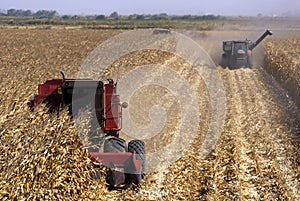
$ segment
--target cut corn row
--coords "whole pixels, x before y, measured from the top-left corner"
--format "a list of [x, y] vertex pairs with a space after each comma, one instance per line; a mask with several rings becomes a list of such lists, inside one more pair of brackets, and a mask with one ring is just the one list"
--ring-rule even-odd
[[[0, 118], [0, 200], [150, 200], [241, 200], [245, 199], [272, 200], [297, 200], [299, 175], [299, 141], [296, 136], [295, 125], [299, 125], [299, 114], [288, 97], [276, 97], [284, 91], [274, 92], [278, 87], [265, 79], [270, 77], [257, 69], [241, 69], [234, 71], [220, 69], [228, 96], [227, 115], [224, 130], [216, 148], [206, 159], [200, 158], [199, 151], [209, 124], [210, 112], [209, 95], [202, 80], [194, 74], [182, 60], [174, 58], [169, 54], [147, 50], [124, 58], [114, 63], [107, 74], [120, 77], [135, 66], [155, 62], [162, 65], [167, 65], [181, 73], [194, 89], [200, 91], [202, 96], [199, 100], [202, 122], [199, 123], [199, 133], [195, 133], [196, 137], [191, 148], [177, 161], [164, 171], [147, 175], [138, 188], [132, 187], [118, 191], [108, 191], [103, 177], [98, 181], [93, 181], [89, 175], [93, 172], [82, 142], [86, 141], [85, 136], [77, 136], [77, 128], [86, 133], [86, 123], [82, 117], [82, 127], [76, 128], [65, 111], [58, 117], [46, 114], [43, 105], [33, 113], [29, 112], [26, 103], [30, 95], [36, 93], [37, 84], [59, 76], [58, 72], [63, 69], [69, 77], [74, 77], [85, 56], [102, 41], [116, 33], [116, 31], [72, 30], [1, 30], [0, 35], [1, 48], [0, 57], [0, 99], [1, 103]], [[160, 148], [172, 141], [172, 129], [178, 128], [177, 107], [176, 103], [169, 114], [174, 116], [166, 127], [162, 140], [155, 143], [150, 140], [146, 143], [150, 152]], [[267, 58], [282, 63], [289, 60], [279, 61], [276, 56], [285, 54], [269, 50], [267, 45], [267, 55], [275, 55]], [[159, 94], [165, 94], [155, 88], [148, 88], [149, 92], [154, 91]], [[137, 114], [139, 110], [133, 108], [132, 112], [143, 118], [143, 114]], [[294, 79], [295, 75], [289, 71], [287, 75]], [[157, 102], [168, 104], [163, 99]], [[275, 47], [273, 41], [269, 48]], [[279, 64], [273, 63], [272, 68]], [[144, 99], [145, 103], [152, 101]]]
[[[1, 104], [0, 115], [0, 200], [49, 200], [53, 199], [64, 200], [101, 200], [107, 191], [104, 178], [98, 181], [92, 180], [91, 174], [94, 172], [83, 145], [66, 111], [62, 112], [59, 117], [46, 114], [47, 109], [41, 105], [34, 113], [30, 113], [26, 104], [29, 97], [37, 92], [37, 85], [48, 79], [59, 78], [59, 71], [64, 70], [70, 78], [75, 76], [76, 71], [82, 60], [97, 44], [97, 36], [83, 30], [79, 36], [77, 31], [53, 30], [49, 32], [44, 30], [1, 30], [0, 35], [1, 44], [0, 61], [0, 100]], [[102, 41], [110, 35], [106, 31], [102, 31]]]

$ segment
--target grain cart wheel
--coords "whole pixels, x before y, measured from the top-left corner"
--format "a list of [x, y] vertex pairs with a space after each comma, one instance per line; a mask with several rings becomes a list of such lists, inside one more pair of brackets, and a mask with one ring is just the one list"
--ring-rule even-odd
[[130, 179], [132, 183], [137, 184], [139, 184], [141, 180], [142, 179], [143, 179], [145, 171], [145, 144], [143, 141], [139, 140], [133, 140], [128, 143], [128, 152], [135, 152], [136, 154], [136, 159], [142, 161], [141, 166], [141, 173], [139, 174], [129, 174]]
[[125, 152], [125, 140], [117, 137], [111, 137], [113, 138], [106, 139], [104, 143], [104, 152]]

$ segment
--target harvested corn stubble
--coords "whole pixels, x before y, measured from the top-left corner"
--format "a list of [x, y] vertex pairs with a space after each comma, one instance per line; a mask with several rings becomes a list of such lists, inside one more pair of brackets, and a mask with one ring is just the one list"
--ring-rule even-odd
[[[199, 153], [209, 126], [211, 107], [210, 97], [204, 82], [190, 67], [184, 60], [169, 53], [152, 50], [139, 51], [125, 56], [111, 65], [105, 73], [118, 79], [137, 66], [154, 63], [167, 66], [180, 73], [193, 89], [199, 92], [199, 112], [201, 116], [197, 132], [191, 133], [196, 137], [181, 157], [164, 170], [147, 174], [140, 185], [111, 191], [107, 188], [104, 176], [94, 181], [91, 176], [95, 171], [88, 158], [85, 148], [89, 146], [85, 135], [88, 131], [88, 126], [85, 121], [88, 117], [79, 118], [82, 126], [76, 128], [66, 111], [62, 111], [59, 116], [47, 114], [45, 106], [41, 105], [32, 113], [28, 111], [27, 102], [29, 97], [37, 92], [37, 85], [48, 79], [59, 78], [59, 71], [64, 70], [69, 78], [76, 78], [76, 73], [86, 56], [100, 43], [121, 31], [105, 30], [68, 30], [60, 29], [38, 30], [0, 29], [0, 104], [0, 200], [157, 200], [300, 200], [299, 183], [300, 175], [299, 160], [300, 156], [299, 127], [299, 109], [281, 86], [267, 73], [261, 68], [231, 70], [218, 68], [224, 83], [227, 99], [225, 125], [215, 148], [206, 158], [201, 158]], [[142, 126], [149, 123], [148, 110], [153, 103], [159, 104], [166, 109], [167, 121], [158, 138], [145, 140], [147, 152], [153, 152], [169, 144], [173, 139], [181, 121], [180, 106], [173, 94], [158, 86], [141, 88], [133, 97], [131, 110], [134, 120]], [[298, 67], [283, 66], [283, 62], [295, 66], [293, 61], [283, 52], [277, 43], [267, 44], [267, 61], [274, 70], [278, 65], [285, 69], [279, 75], [287, 79], [297, 79]], [[220, 34], [230, 37], [234, 34], [239, 35], [238, 31], [231, 32], [218, 30], [207, 32], [205, 44], [216, 38], [220, 38]], [[97, 169], [105, 176], [105, 168]], [[293, 40], [287, 43], [299, 43]], [[295, 71], [287, 70], [291, 68]]]

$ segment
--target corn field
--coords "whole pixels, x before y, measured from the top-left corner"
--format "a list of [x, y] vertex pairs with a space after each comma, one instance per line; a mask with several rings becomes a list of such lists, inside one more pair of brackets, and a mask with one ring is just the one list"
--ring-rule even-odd
[[[225, 125], [215, 148], [206, 158], [200, 158], [199, 151], [205, 134], [208, 129], [210, 102], [205, 84], [201, 78], [194, 76], [181, 59], [174, 59], [171, 54], [148, 51], [134, 54], [135, 58], [124, 57], [122, 61], [118, 61], [113, 64], [110, 74], [125, 73], [124, 69], [120, 69], [116, 67], [131, 68], [138, 64], [151, 63], [167, 64], [183, 74], [202, 95], [199, 100], [199, 108], [202, 118], [199, 129], [191, 146], [182, 157], [165, 170], [148, 174], [138, 187], [133, 185], [125, 189], [108, 190], [104, 176], [99, 180], [93, 180], [91, 176], [95, 170], [88, 158], [80, 137], [77, 133], [72, 119], [67, 115], [67, 111], [62, 111], [59, 116], [48, 114], [44, 105], [39, 106], [33, 113], [28, 110], [27, 103], [30, 96], [37, 93], [37, 85], [49, 79], [60, 78], [59, 71], [64, 70], [69, 78], [74, 78], [84, 59], [97, 45], [121, 31], [111, 30], [71, 30], [57, 29], [41, 30], [1, 29], [0, 34], [0, 103], [0, 200], [296, 200], [300, 200], [300, 109], [279, 83], [262, 68], [242, 69], [233, 70], [217, 68], [223, 80], [227, 98]], [[266, 44], [265, 68], [288, 87], [293, 84], [292, 92], [299, 95], [299, 50], [300, 40], [290, 40], [270, 41]], [[164, 146], [172, 140], [172, 135], [165, 133], [159, 146]], [[178, 120], [174, 117], [166, 130], [178, 129]], [[155, 92], [163, 96], [164, 90], [160, 91], [156, 88], [151, 88], [144, 93]], [[137, 106], [132, 112], [138, 115], [139, 111]], [[105, 168], [97, 169], [105, 175]], [[148, 98], [161, 98], [156, 96], [147, 95]], [[176, 111], [171, 111], [171, 115], [177, 115]], [[137, 104], [144, 99], [136, 99]], [[168, 104], [164, 100], [156, 102]], [[147, 98], [144, 102], [152, 103]]]
[[300, 39], [283, 39], [281, 40], [273, 40], [269, 41], [266, 45], [266, 51], [265, 62], [266, 64], [265, 69], [269, 72], [285, 85], [288, 90], [298, 103], [299, 105], [300, 95], [300, 59], [299, 55], [300, 51]]

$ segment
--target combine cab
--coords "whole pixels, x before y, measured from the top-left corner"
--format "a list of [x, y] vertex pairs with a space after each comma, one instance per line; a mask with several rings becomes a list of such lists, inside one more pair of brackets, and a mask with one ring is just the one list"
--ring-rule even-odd
[[258, 38], [256, 42], [253, 42], [249, 40], [235, 41], [223, 41], [223, 49], [224, 53], [222, 55], [221, 66], [225, 68], [227, 67], [231, 69], [235, 69], [243, 67], [247, 67], [250, 68], [253, 66], [252, 59], [252, 51], [266, 36], [271, 35], [273, 35], [271, 31], [267, 30], [260, 38]]
[[126, 148], [126, 141], [119, 137], [119, 132], [122, 126], [122, 108], [127, 108], [127, 103], [120, 104], [120, 96], [116, 94], [116, 85], [112, 79], [108, 79], [106, 83], [98, 80], [82, 79], [66, 79], [64, 73], [62, 72], [63, 79], [57, 79], [47, 80], [45, 83], [38, 86], [38, 95], [31, 96], [28, 105], [32, 112], [40, 103], [45, 103], [49, 109], [50, 113], [58, 112], [63, 108], [68, 107], [70, 115], [76, 116], [81, 108], [88, 106], [94, 107], [96, 116], [93, 118], [99, 123], [95, 125], [101, 126], [101, 134], [105, 134], [105, 140], [103, 146], [103, 152], [94, 152], [93, 150], [89, 150], [88, 156], [95, 165], [100, 164], [107, 166], [110, 170], [106, 179], [110, 186], [115, 187], [119, 187], [127, 183], [132, 183], [139, 184], [144, 174], [145, 162], [145, 146], [143, 141], [139, 140], [131, 140]]

